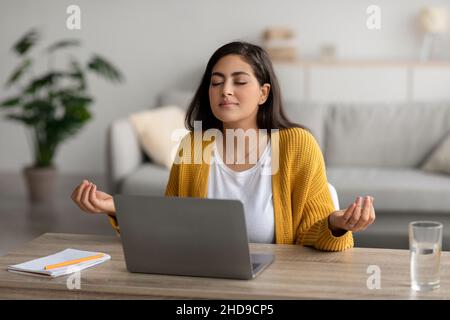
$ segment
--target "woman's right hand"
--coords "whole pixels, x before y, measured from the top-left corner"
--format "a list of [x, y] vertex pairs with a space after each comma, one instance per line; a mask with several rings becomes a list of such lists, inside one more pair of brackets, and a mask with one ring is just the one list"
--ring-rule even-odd
[[114, 201], [112, 196], [104, 192], [98, 191], [96, 185], [84, 179], [83, 182], [75, 188], [75, 189], [72, 193], [71, 198], [80, 209], [88, 213], [105, 213], [111, 215], [115, 215], [116, 210], [115, 209]]

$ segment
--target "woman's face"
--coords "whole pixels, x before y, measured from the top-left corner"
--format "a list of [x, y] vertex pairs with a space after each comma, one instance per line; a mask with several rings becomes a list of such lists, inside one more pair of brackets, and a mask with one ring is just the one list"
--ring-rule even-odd
[[257, 128], [256, 118], [259, 106], [265, 102], [268, 96], [270, 88], [269, 84], [260, 85], [254, 74], [252, 67], [239, 56], [234, 54], [222, 57], [215, 65], [212, 70], [209, 89], [209, 98], [212, 111], [215, 117], [224, 123], [224, 128], [241, 128], [245, 129], [252, 128]]

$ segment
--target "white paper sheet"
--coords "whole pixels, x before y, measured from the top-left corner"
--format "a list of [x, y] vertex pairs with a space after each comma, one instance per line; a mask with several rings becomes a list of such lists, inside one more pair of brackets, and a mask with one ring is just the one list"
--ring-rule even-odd
[[[48, 256], [36, 259], [19, 264], [8, 266], [6, 270], [14, 272], [27, 273], [56, 277], [80, 271], [98, 264], [110, 259], [112, 257], [107, 254], [99, 252], [93, 252], [74, 249], [70, 248]], [[102, 257], [86, 261], [71, 265], [48, 270], [44, 270], [45, 266], [83, 258], [96, 255], [103, 254]]]

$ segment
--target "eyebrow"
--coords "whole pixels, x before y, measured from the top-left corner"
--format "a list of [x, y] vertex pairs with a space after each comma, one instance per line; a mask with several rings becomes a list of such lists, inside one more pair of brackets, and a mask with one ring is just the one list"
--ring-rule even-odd
[[[230, 75], [235, 76], [242, 75], [246, 75], [250, 76], [251, 75], [243, 71], [236, 71], [238, 72], [234, 72]], [[210, 75], [213, 76], [218, 76], [224, 78], [225, 78], [225, 75], [222, 73], [218, 72], [214, 72]]]

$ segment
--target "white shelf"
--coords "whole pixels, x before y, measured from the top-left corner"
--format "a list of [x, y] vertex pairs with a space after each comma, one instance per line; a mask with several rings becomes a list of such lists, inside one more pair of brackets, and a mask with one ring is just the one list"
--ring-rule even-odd
[[283, 61], [277, 60], [273, 61], [274, 68], [279, 79], [285, 101], [345, 102], [401, 102], [424, 101], [435, 101], [450, 100], [450, 61], [430, 61], [424, 62], [417, 60], [340, 60], [328, 61], [311, 59], [307, 60]]
[[297, 60], [290, 61], [284, 60], [272, 60], [273, 64], [281, 65], [306, 67], [311, 66], [333, 66], [340, 67], [338, 66], [347, 67], [351, 66], [360, 67], [450, 67], [450, 61], [444, 60], [429, 61], [409, 60], [356, 60], [358, 59], [350, 60], [328, 60], [312, 59], [308, 59], [302, 60], [301, 59]]

